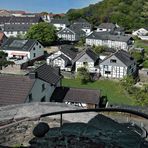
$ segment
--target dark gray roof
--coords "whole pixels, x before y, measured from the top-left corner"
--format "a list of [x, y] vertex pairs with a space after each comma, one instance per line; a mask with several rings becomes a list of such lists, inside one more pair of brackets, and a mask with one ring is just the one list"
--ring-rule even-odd
[[59, 70], [59, 68], [57, 69], [53, 67], [49, 66], [51, 65], [44, 64], [42, 65], [32, 72], [35, 72], [37, 74], [37, 78], [38, 78], [46, 82], [54, 85], [55, 84], [59, 82], [62, 77], [61, 76]]
[[97, 61], [99, 57], [90, 49], [85, 49], [77, 55], [73, 61], [74, 62], [75, 62], [81, 58], [84, 54], [87, 54], [95, 63]]
[[110, 23], [101, 23], [98, 27], [99, 28], [101, 28], [104, 29], [102, 28], [114, 30], [116, 26], [114, 25], [116, 24]]
[[134, 63], [136, 63], [135, 59], [127, 52], [123, 50], [118, 50], [118, 51], [112, 54], [100, 62], [101, 63], [105, 61], [107, 59], [113, 56], [114, 55], [115, 56], [122, 62], [127, 66], [129, 66]]
[[94, 39], [103, 40], [107, 40], [118, 41], [127, 42], [131, 39], [133, 38], [131, 36], [117, 35], [113, 35], [108, 32], [94, 32], [96, 31], [93, 32], [89, 35], [86, 37], [89, 39]]
[[85, 31], [83, 31], [81, 27], [76, 25], [72, 25], [68, 28], [71, 30], [76, 33], [76, 34], [80, 36], [84, 36], [86, 34]]
[[75, 26], [81, 28], [91, 28], [92, 26], [89, 22], [82, 18], [77, 19], [76, 22], [75, 20], [71, 26]]
[[69, 19], [52, 19], [51, 22], [53, 24], [66, 24], [67, 27], [69, 24], [70, 24], [68, 20]]
[[10, 38], [5, 42], [3, 43], [1, 49], [4, 50], [8, 50], [23, 51], [30, 51], [31, 47], [38, 41], [31, 39], [26, 40], [11, 38]]
[[29, 78], [30, 77], [24, 76], [18, 76], [10, 75], [12, 76], [8, 75], [10, 76], [0, 76], [0, 106], [7, 105], [23, 103], [25, 102], [30, 91], [35, 81], [35, 78], [34, 80]]
[[123, 50], [120, 50], [116, 52], [115, 51], [114, 55], [127, 66], [129, 66], [134, 63], [136, 63], [135, 59], [127, 52]]
[[30, 29], [31, 24], [5, 24], [4, 27], [4, 31], [8, 32], [11, 31], [28, 31], [29, 27]]
[[99, 90], [86, 89], [76, 88], [61, 87], [57, 87], [51, 97], [51, 101], [58, 102], [68, 102], [66, 101], [71, 102], [80, 103], [95, 104], [99, 104], [101, 95]]
[[63, 45], [61, 46], [60, 47], [60, 51], [64, 53], [66, 55], [72, 59], [74, 59], [76, 57], [77, 53], [75, 50], [76, 50], [73, 46], [69, 45]]
[[8, 23], [12, 24], [15, 23], [13, 24], [18, 23], [29, 23], [29, 24], [42, 22], [43, 21], [41, 17], [38, 16], [30, 17], [27, 16], [27, 17], [22, 16], [24, 17], [20, 17], [16, 16], [18, 17], [12, 16], [0, 16], [0, 24], [3, 24]]

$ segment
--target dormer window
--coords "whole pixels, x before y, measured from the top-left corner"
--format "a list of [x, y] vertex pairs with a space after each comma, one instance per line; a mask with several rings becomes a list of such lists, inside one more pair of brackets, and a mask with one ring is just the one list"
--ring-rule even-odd
[[118, 61], [116, 59], [112, 59], [111, 58], [110, 63], [116, 63]]

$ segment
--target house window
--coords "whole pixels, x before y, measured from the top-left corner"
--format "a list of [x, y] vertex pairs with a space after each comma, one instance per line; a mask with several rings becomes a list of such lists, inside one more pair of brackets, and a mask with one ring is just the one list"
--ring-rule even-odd
[[34, 52], [33, 57], [36, 57], [36, 53], [35, 54]]
[[88, 65], [88, 62], [83, 62], [83, 65], [86, 66]]
[[116, 59], [112, 59], [111, 58], [110, 63], [116, 63], [117, 62]]
[[41, 102], [45, 102], [46, 101], [45, 96], [41, 99]]
[[111, 74], [111, 71], [105, 71], [105, 74]]
[[29, 102], [32, 102], [32, 94], [29, 94]]
[[108, 65], [105, 65], [102, 67], [107, 68], [108, 68]]
[[38, 42], [35, 44], [38, 45]]
[[42, 84], [42, 93], [45, 89], [45, 84]]
[[35, 50], [35, 47], [32, 49]]
[[41, 46], [38, 47], [41, 48]]

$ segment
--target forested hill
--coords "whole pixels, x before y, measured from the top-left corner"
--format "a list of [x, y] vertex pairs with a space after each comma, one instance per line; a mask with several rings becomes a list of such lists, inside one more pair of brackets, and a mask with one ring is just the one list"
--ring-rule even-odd
[[146, 0], [104, 0], [100, 2], [82, 9], [70, 9], [67, 13], [67, 15], [70, 20], [74, 20], [80, 17], [87, 19], [87, 20], [95, 25], [97, 25], [103, 22], [110, 22], [117, 23], [122, 26], [126, 29], [135, 29], [141, 27], [148, 27], [148, 1]]

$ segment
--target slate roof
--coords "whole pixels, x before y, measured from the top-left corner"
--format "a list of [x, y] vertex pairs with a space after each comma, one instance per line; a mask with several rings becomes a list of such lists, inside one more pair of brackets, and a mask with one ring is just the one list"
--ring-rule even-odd
[[59, 69], [57, 69], [53, 67], [49, 66], [51, 65], [44, 64], [42, 65], [33, 71], [34, 72], [37, 74], [37, 78], [38, 78], [48, 83], [53, 84], [53, 85], [58, 83], [62, 77], [59, 72]]
[[73, 51], [76, 50], [73, 46], [69, 45], [63, 45], [61, 46], [60, 47], [60, 51], [64, 53], [66, 55], [72, 59], [74, 59], [76, 57], [77, 53], [78, 52]]
[[81, 27], [76, 25], [72, 25], [68, 28], [71, 30], [77, 34], [77, 35], [82, 36], [86, 34], [85, 31], [83, 31]]
[[135, 59], [127, 52], [123, 50], [120, 50], [116, 52], [115, 51], [114, 55], [127, 66], [129, 66], [135, 62], [136, 63]]
[[113, 35], [108, 32], [94, 32], [96, 31], [93, 32], [85, 38], [91, 39], [106, 40], [118, 41], [127, 42], [131, 39], [133, 38], [131, 36], [117, 35]]
[[102, 28], [114, 30], [116, 26], [114, 25], [116, 24], [110, 23], [101, 23], [98, 27], [99, 28], [101, 28], [104, 29]]
[[12, 38], [9, 38], [7, 41], [2, 44], [1, 50], [8, 50], [23, 51], [30, 51], [32, 47], [37, 41], [32, 39], [25, 40]]
[[69, 19], [51, 19], [51, 23], [54, 24], [64, 24], [69, 25], [70, 24], [68, 20]]
[[11, 31], [28, 31], [29, 27], [30, 29], [31, 24], [5, 24], [4, 27], [4, 31], [8, 32]]
[[75, 88], [61, 87], [57, 87], [53, 93], [51, 97], [51, 101], [56, 102], [68, 102], [66, 101], [71, 102], [80, 103], [95, 104], [99, 104], [101, 95], [99, 90], [85, 89]]
[[73, 61], [74, 62], [75, 62], [81, 58], [84, 54], [87, 54], [95, 63], [98, 59], [98, 56], [90, 49], [85, 49], [77, 55]]
[[18, 17], [12, 16], [0, 16], [0, 24], [3, 24], [8, 23], [12, 24], [15, 23], [13, 24], [18, 23], [29, 23], [29, 24], [42, 22], [43, 21], [41, 17], [37, 16], [33, 17], [27, 17], [29, 16], [25, 17], [20, 16], [22, 17], [20, 17], [16, 16]]
[[18, 76], [11, 75], [7, 76], [0, 76], [0, 106], [6, 105], [17, 104], [24, 103], [33, 85], [35, 81], [35, 78], [34, 80], [29, 78], [30, 77], [24, 76]]
[[113, 54], [112, 54], [100, 62], [100, 64], [106, 60], [107, 59], [114, 55], [115, 56], [128, 67], [129, 66], [134, 63], [136, 63], [135, 59], [127, 52], [123, 50], [118, 50], [118, 51]]

